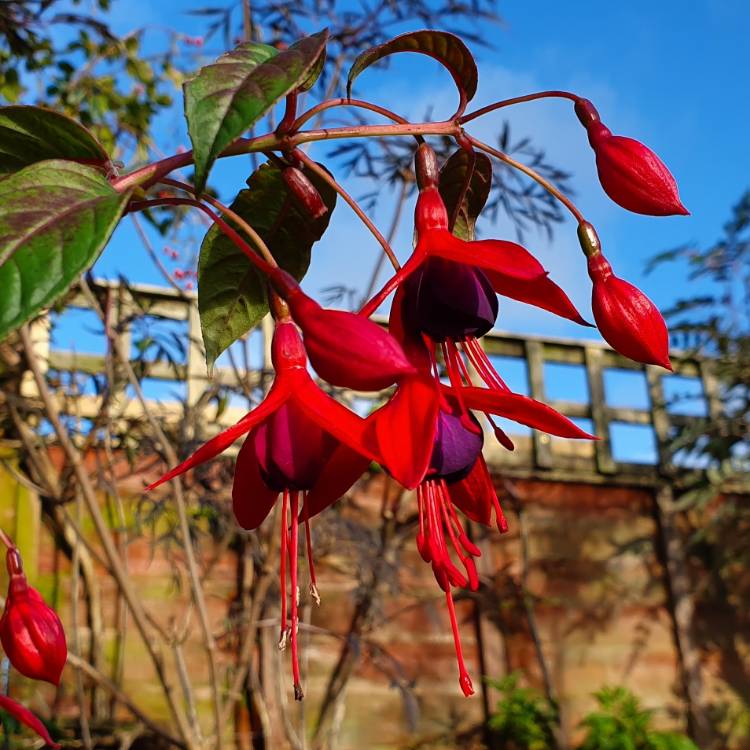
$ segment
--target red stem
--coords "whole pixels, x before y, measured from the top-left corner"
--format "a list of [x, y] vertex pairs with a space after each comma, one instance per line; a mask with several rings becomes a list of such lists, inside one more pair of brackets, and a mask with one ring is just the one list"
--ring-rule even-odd
[[130, 202], [128, 211], [137, 211], [164, 205], [186, 205], [200, 209], [210, 218], [249, 259], [260, 271], [267, 275], [273, 274], [274, 268], [257, 254], [249, 244], [245, 242], [239, 234], [228, 224], [209, 208], [199, 201], [185, 198], [172, 197]]
[[581, 97], [570, 92], [558, 90], [549, 90], [498, 101], [462, 116], [458, 121], [463, 124], [496, 110], [502, 108], [525, 102], [546, 98], [564, 98], [577, 102]]

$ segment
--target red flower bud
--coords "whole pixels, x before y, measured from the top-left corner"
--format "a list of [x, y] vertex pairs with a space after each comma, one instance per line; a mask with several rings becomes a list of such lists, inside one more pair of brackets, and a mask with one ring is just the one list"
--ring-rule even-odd
[[609, 197], [620, 206], [635, 213], [660, 216], [667, 215], [686, 215], [690, 213], [681, 203], [676, 182], [669, 170], [654, 152], [640, 142], [630, 138], [614, 135], [601, 122], [597, 111], [588, 99], [578, 100], [575, 106], [576, 113], [587, 130], [589, 141], [595, 153], [598, 173], [603, 188]]
[[673, 370], [669, 358], [669, 335], [664, 319], [652, 301], [635, 286], [613, 274], [610, 264], [600, 252], [588, 258], [588, 272], [593, 282], [592, 299], [592, 310], [597, 325], [604, 339], [619, 353], [633, 360], [647, 364], [655, 364]]
[[21, 674], [32, 679], [48, 681], [53, 684], [58, 685], [67, 657], [67, 648], [65, 635], [61, 621], [55, 611], [48, 607], [37, 590], [29, 586], [22, 569], [21, 560], [17, 550], [9, 549], [6, 557], [10, 580], [5, 608], [0, 623], [0, 641], [10, 662]]
[[305, 213], [313, 220], [319, 219], [327, 213], [328, 209], [318, 191], [303, 172], [294, 167], [288, 167], [282, 171], [282, 177], [290, 194]]
[[364, 316], [349, 312], [326, 309], [305, 294], [290, 275], [280, 269], [275, 272], [271, 280], [279, 293], [287, 302], [293, 318], [303, 333], [305, 348], [310, 361], [319, 376], [333, 385], [364, 391], [377, 391], [386, 388], [405, 376], [416, 372], [397, 340], [385, 330]]

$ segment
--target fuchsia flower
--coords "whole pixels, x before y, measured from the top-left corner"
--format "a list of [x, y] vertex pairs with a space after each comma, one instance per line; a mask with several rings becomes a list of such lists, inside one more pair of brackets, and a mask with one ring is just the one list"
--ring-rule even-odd
[[288, 304], [293, 318], [303, 332], [306, 350], [312, 364], [319, 376], [333, 385], [364, 391], [377, 391], [388, 387], [400, 378], [415, 373], [415, 367], [410, 363], [398, 342], [389, 333], [366, 317], [343, 311], [325, 309], [304, 293], [292, 276], [278, 268], [271, 279], [279, 293]]
[[588, 271], [593, 283], [592, 294], [592, 309], [597, 326], [605, 340], [619, 353], [635, 361], [657, 365], [672, 371], [669, 355], [669, 336], [666, 324], [656, 305], [637, 287], [614, 275], [610, 264], [601, 252], [600, 244], [594, 228], [585, 221], [579, 226], [578, 235], [588, 260]]
[[[279, 495], [283, 495], [281, 530], [281, 645], [291, 641], [295, 696], [302, 699], [297, 650], [297, 578], [298, 520], [305, 523], [312, 596], [318, 599], [312, 555], [309, 519], [327, 507], [345, 493], [373, 460], [380, 460], [380, 441], [392, 442], [393, 435], [362, 419], [321, 390], [308, 372], [305, 348], [295, 324], [288, 320], [277, 323], [272, 346], [272, 356], [276, 377], [264, 401], [236, 424], [211, 439], [186, 460], [146, 488], [150, 490], [219, 454], [241, 436], [247, 435], [237, 460], [232, 494], [234, 514], [244, 529], [256, 529], [269, 514]], [[397, 463], [388, 469], [406, 487], [415, 487], [426, 473], [429, 457], [427, 453], [421, 463]], [[287, 618], [286, 562], [290, 568], [291, 612]], [[412, 429], [424, 429], [416, 413], [410, 413]], [[340, 339], [335, 347], [345, 360], [345, 339]], [[361, 374], [367, 370], [363, 363], [355, 364], [354, 371]], [[415, 371], [401, 351], [407, 373]], [[429, 434], [433, 415], [428, 412], [426, 425]], [[392, 384], [396, 374], [387, 376], [381, 373], [380, 379], [389, 378], [388, 385]], [[313, 316], [327, 312], [313, 310]], [[402, 410], [396, 401], [396, 412]], [[390, 344], [387, 351], [396, 350]]]
[[688, 215], [688, 211], [681, 202], [676, 181], [668, 169], [655, 153], [638, 141], [627, 137], [612, 135], [611, 131], [602, 124], [598, 112], [591, 102], [580, 98], [575, 105], [576, 114], [587, 130], [589, 141], [595, 153], [598, 174], [603, 189], [614, 202], [626, 209], [636, 213], [658, 216], [669, 215]]
[[47, 605], [37, 590], [30, 586], [23, 571], [21, 559], [17, 549], [9, 548], [6, 557], [10, 581], [4, 610], [0, 623], [0, 641], [11, 664], [22, 674], [30, 679], [46, 681], [58, 686], [67, 658], [67, 646], [63, 626], [56, 612]]

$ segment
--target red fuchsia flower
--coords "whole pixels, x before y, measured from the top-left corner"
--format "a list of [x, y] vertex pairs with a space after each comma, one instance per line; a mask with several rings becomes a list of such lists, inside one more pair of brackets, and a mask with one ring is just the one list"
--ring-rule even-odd
[[[400, 381], [393, 398], [366, 420], [385, 433], [399, 436], [399, 440], [379, 443], [386, 467], [398, 467], [403, 474], [410, 463], [421, 466], [428, 457], [429, 470], [417, 489], [419, 516], [417, 547], [422, 558], [431, 564], [436, 580], [445, 593], [457, 657], [460, 687], [466, 696], [473, 694], [473, 685], [464, 663], [451, 586], [476, 590], [479, 584], [474, 558], [480, 556], [480, 551], [469, 539], [456, 512], [456, 507], [473, 521], [489, 526], [494, 512], [498, 529], [505, 533], [507, 525], [482, 454], [483, 432], [471, 409], [502, 415], [526, 425], [565, 437], [591, 438], [564, 416], [544, 404], [506, 390], [471, 387], [454, 388], [442, 385], [437, 377], [437, 366], [424, 341], [404, 331], [398, 313], [395, 317], [394, 333], [405, 336], [403, 344], [413, 361], [427, 364], [418, 375]], [[400, 289], [393, 304], [398, 309], [402, 296]], [[428, 424], [432, 418], [433, 430], [413, 426]]]
[[67, 646], [63, 626], [56, 612], [47, 605], [37, 590], [30, 586], [23, 571], [21, 559], [17, 549], [9, 547], [6, 558], [10, 581], [5, 607], [0, 623], [0, 641], [11, 664], [22, 674], [30, 679], [43, 680], [58, 686], [67, 658]]
[[[381, 442], [392, 445], [398, 437], [373, 422], [367, 422], [348, 410], [319, 388], [308, 372], [305, 348], [296, 326], [288, 319], [277, 324], [272, 345], [272, 356], [276, 376], [265, 400], [236, 424], [211, 439], [186, 460], [145, 489], [151, 489], [218, 455], [241, 436], [247, 435], [237, 459], [232, 495], [234, 513], [243, 529], [255, 529], [262, 523], [282, 493], [281, 552], [280, 586], [281, 590], [281, 648], [291, 639], [295, 697], [302, 699], [297, 650], [297, 589], [298, 521], [304, 521], [311, 582], [311, 594], [318, 600], [313, 561], [309, 520], [345, 493], [374, 459], [381, 461]], [[427, 453], [421, 463], [397, 464], [388, 468], [401, 483], [412, 488], [421, 482], [430, 459]], [[424, 425], [420, 424], [419, 414], [410, 413], [411, 430], [430, 430], [434, 422], [434, 413], [428, 413]], [[287, 563], [289, 567], [291, 610], [287, 617]], [[404, 408], [398, 400], [395, 410], [400, 411]]]
[[575, 105], [576, 114], [587, 130], [589, 141], [595, 153], [598, 174], [603, 189], [614, 202], [626, 209], [636, 213], [659, 216], [670, 215], [688, 215], [688, 211], [681, 202], [676, 181], [668, 169], [655, 153], [637, 140], [612, 134], [610, 130], [602, 124], [598, 112], [591, 102], [580, 98]]
[[281, 269], [277, 269], [271, 280], [279, 293], [287, 302], [293, 318], [303, 332], [306, 351], [314, 368], [320, 377], [333, 385], [364, 391], [378, 391], [388, 387], [401, 378], [414, 373], [415, 369], [406, 356], [401, 346], [387, 331], [363, 316], [344, 311], [325, 309], [304, 293], [293, 278]]
[[672, 368], [669, 357], [669, 333], [665, 322], [657, 307], [645, 294], [632, 284], [614, 275], [610, 264], [601, 252], [601, 247], [595, 231], [589, 223], [583, 221], [578, 230], [579, 238], [587, 258], [589, 276], [592, 280], [592, 309], [596, 323], [604, 339], [619, 353], [635, 361], [662, 366], [671, 372]]
[[57, 749], [61, 747], [61, 745], [53, 741], [47, 729], [41, 721], [29, 710], [21, 704], [5, 695], [0, 695], [0, 710], [5, 711], [20, 723], [26, 726], [36, 733], [48, 746]]

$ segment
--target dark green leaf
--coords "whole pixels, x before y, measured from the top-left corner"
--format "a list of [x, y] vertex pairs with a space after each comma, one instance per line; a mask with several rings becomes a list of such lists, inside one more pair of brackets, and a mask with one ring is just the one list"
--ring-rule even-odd
[[216, 62], [201, 69], [196, 76], [184, 84], [185, 112], [195, 160], [195, 184], [199, 192], [203, 190], [211, 166], [220, 153], [247, 130], [280, 99], [306, 82], [324, 51], [328, 34], [326, 30], [314, 35], [305, 37], [282, 52], [263, 44], [245, 43], [219, 58]]
[[48, 159], [69, 159], [96, 165], [108, 164], [109, 158], [103, 148], [89, 131], [71, 118], [53, 111], [38, 107], [28, 106], [10, 106], [0, 108], [0, 175], [15, 172], [31, 164]]
[[327, 54], [326, 50], [324, 47], [322, 54], [320, 54], [312, 69], [303, 83], [298, 88], [298, 92], [305, 92], [311, 89], [317, 81], [323, 70], [326, 62]]
[[66, 291], [77, 278], [93, 264], [120, 218], [128, 197], [114, 190], [103, 175], [94, 168], [63, 160], [51, 160], [36, 163], [0, 181], [0, 321], [0, 340], [11, 330], [28, 320]]
[[[221, 352], [259, 323], [268, 311], [268, 305], [265, 279], [234, 244], [215, 225], [207, 232], [201, 247], [198, 271], [199, 309], [207, 362], [210, 368]], [[311, 220], [290, 195], [277, 167], [271, 163], [265, 163], [248, 180], [249, 189], [240, 191], [231, 207], [260, 234], [281, 266], [301, 280], [309, 266], [312, 246], [324, 233], [336, 202], [336, 193], [327, 183], [308, 171], [306, 175], [317, 189], [329, 211], [318, 220]]]
[[475, 239], [475, 223], [489, 196], [492, 179], [492, 164], [489, 158], [481, 153], [470, 153], [463, 149], [459, 149], [447, 159], [440, 172], [439, 190], [447, 208], [453, 233], [461, 239], [470, 241]]
[[456, 83], [461, 99], [459, 113], [463, 111], [467, 102], [471, 100], [476, 92], [478, 77], [477, 68], [473, 56], [461, 39], [450, 33], [433, 30], [421, 30], [403, 34], [383, 44], [370, 48], [358, 56], [350, 69], [347, 82], [347, 95], [351, 97], [351, 87], [356, 77], [369, 66], [389, 55], [401, 52], [414, 52], [431, 56], [447, 68]]

